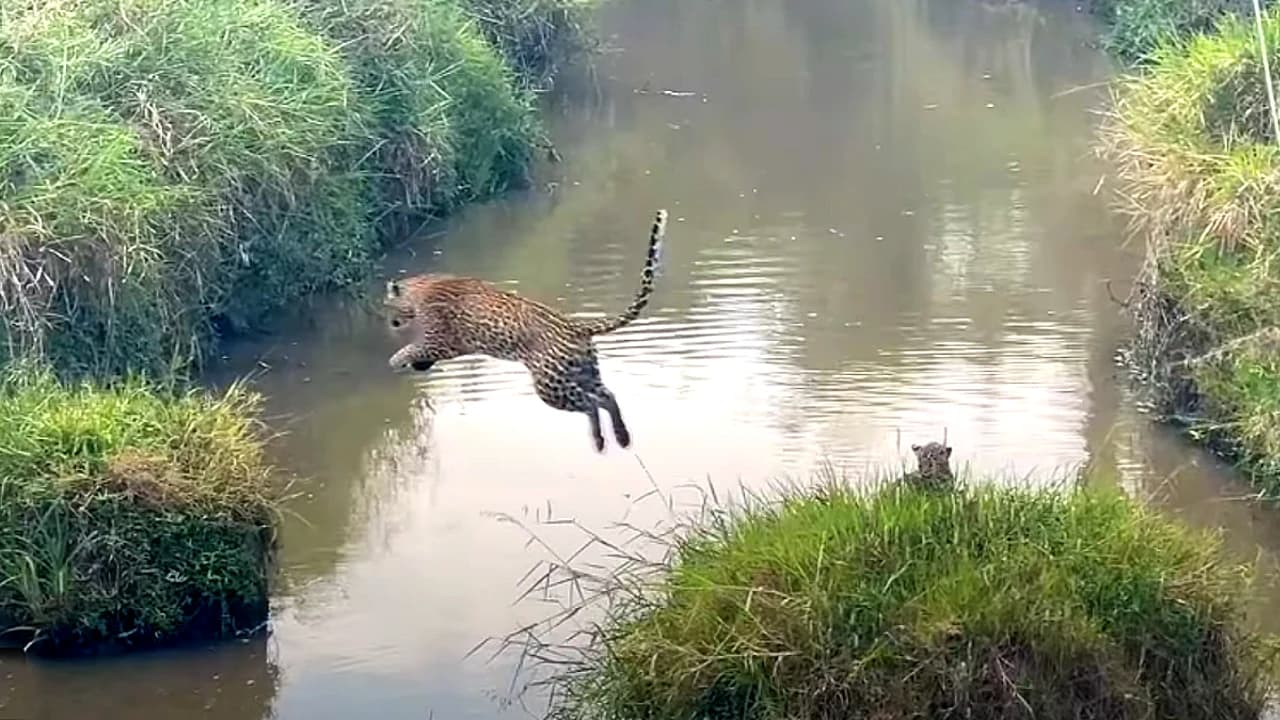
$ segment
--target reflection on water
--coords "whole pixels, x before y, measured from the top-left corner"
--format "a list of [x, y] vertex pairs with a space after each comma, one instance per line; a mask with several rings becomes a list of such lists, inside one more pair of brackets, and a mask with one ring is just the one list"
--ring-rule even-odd
[[648, 312], [629, 328], [600, 339], [602, 370], [633, 428], [633, 451], [593, 452], [584, 417], [544, 407], [521, 366], [476, 357], [451, 361], [425, 377], [394, 376], [384, 362], [396, 346], [377, 319], [354, 307], [329, 306], [292, 334], [236, 348], [218, 382], [261, 365], [259, 383], [287, 436], [275, 446], [281, 463], [309, 478], [284, 537], [285, 579], [277, 598], [270, 659], [257, 645], [81, 665], [0, 664], [0, 705], [32, 717], [70, 717], [74, 710], [106, 703], [131, 717], [173, 717], [198, 710], [218, 717], [345, 718], [369, 711], [383, 718], [490, 718], [505, 714], [490, 694], [506, 692], [510, 666], [459, 660], [476, 642], [546, 615], [541, 607], [513, 603], [521, 576], [540, 555], [486, 513], [548, 512], [599, 527], [620, 518], [652, 481], [663, 487], [704, 479], [757, 486], [781, 475], [802, 475], [827, 461], [851, 468], [904, 461], [909, 444], [947, 436], [958, 462], [1007, 482], [1038, 482], [1086, 461], [1111, 472], [1125, 487], [1202, 525], [1230, 527], [1236, 550], [1280, 552], [1280, 528], [1260, 511], [1224, 498], [1239, 492], [1222, 469], [1134, 416], [1111, 362], [1123, 329], [1102, 283], [1131, 277], [1135, 264], [1095, 190], [1102, 172], [1089, 158], [1090, 122], [1111, 67], [1084, 43], [1093, 29], [1065, 2], [988, 7], [972, 0], [625, 0], [610, 5], [604, 21], [620, 49], [546, 103], [565, 162], [541, 169], [533, 190], [462, 214], [387, 263], [388, 274], [437, 269], [487, 278], [576, 312], [615, 312], [628, 302], [638, 280], [649, 220], [658, 206], [671, 211], [664, 270]]
[[19, 657], [0, 656], [0, 718], [20, 720], [60, 720], [72, 718], [98, 718], [116, 720], [131, 718], [208, 718], [212, 720], [237, 720], [269, 718], [280, 675], [266, 639], [259, 639], [185, 650], [145, 653], [123, 660], [26, 663]]

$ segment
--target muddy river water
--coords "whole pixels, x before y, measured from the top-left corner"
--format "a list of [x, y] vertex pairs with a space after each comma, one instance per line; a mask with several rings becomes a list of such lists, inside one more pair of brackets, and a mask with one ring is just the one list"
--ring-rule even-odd
[[305, 478], [283, 537], [283, 576], [266, 638], [92, 662], [39, 662], [0, 656], [0, 718], [279, 719], [517, 717], [523, 710], [503, 705], [513, 670], [509, 659], [462, 658], [478, 641], [547, 614], [545, 608], [516, 602], [523, 573], [544, 554], [492, 514], [552, 513], [598, 527], [622, 518], [638, 495], [695, 481], [760, 487], [780, 477], [803, 478], [826, 462], [852, 471], [907, 462], [910, 443], [947, 437], [956, 463], [992, 482], [1040, 483], [1087, 463], [1109, 481], [1198, 525], [1228, 528], [1232, 548], [1269, 559], [1280, 546], [1280, 516], [1238, 500], [1248, 491], [1223, 467], [1140, 416], [1112, 361], [1126, 330], [1104, 282], [1123, 292], [1138, 260], [1098, 190], [1104, 169], [1090, 156], [1090, 131], [1114, 67], [1088, 44], [1095, 29], [1069, 2], [1002, 3], [967, 0], [614, 0], [601, 18], [613, 50], [544, 100], [563, 162], [540, 167], [532, 189], [463, 212], [387, 261], [386, 274], [436, 269], [480, 275], [568, 309], [613, 313], [634, 293], [652, 211], [671, 210], [664, 265], [649, 311], [630, 327], [600, 340], [603, 374], [620, 399], [636, 441], [630, 451], [593, 452], [584, 418], [544, 407], [521, 366], [471, 357], [444, 364], [425, 378], [392, 375], [384, 361], [395, 345], [376, 316], [331, 301], [279, 336], [234, 346], [210, 384], [254, 370], [280, 438], [271, 448], [278, 462]]

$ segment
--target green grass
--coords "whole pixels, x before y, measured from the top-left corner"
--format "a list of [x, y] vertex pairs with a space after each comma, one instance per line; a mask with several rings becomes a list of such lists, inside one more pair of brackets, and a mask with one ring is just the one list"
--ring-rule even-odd
[[[1228, 15], [1251, 17], [1252, 6], [1251, 0], [1092, 0], [1090, 7], [1108, 26], [1103, 36], [1104, 46], [1123, 59], [1140, 63], [1145, 62], [1161, 46], [1180, 44], [1197, 35], [1213, 33], [1219, 20]], [[1272, 4], [1273, 0], [1263, 0], [1264, 7]]]
[[[1242, 618], [1250, 570], [1223, 560], [1216, 537], [1197, 534], [1113, 492], [985, 488], [938, 494], [900, 486], [869, 494], [837, 483], [818, 490], [787, 489], [778, 502], [757, 500], [713, 510], [659, 542], [666, 559], [653, 563], [633, 559], [602, 579], [592, 563], [556, 561], [530, 588], [574, 587], [573, 599], [553, 624], [578, 616], [586, 634], [555, 643], [543, 628], [512, 642], [528, 652], [525, 661], [550, 671], [551, 718], [604, 720], [693, 720], [697, 719], [794, 720], [858, 717], [1256, 718], [1275, 675], [1271, 643], [1253, 636]], [[612, 563], [632, 552], [609, 540]]]
[[[6, 184], [0, 221], [10, 245], [2, 262], [8, 345], [18, 353], [44, 350], [59, 369], [103, 375], [134, 369], [153, 371], [203, 351], [217, 318], [239, 328], [367, 260], [361, 182], [341, 177], [358, 146], [361, 119], [343, 59], [286, 5], [262, 0], [128, 0], [121, 2], [6, 3], [0, 23], [0, 93], [15, 101], [0, 124], [0, 179]], [[14, 306], [22, 309], [23, 325], [7, 321]]]
[[313, 2], [308, 15], [343, 52], [360, 88], [358, 102], [369, 112], [376, 135], [365, 140], [369, 150], [365, 167], [378, 189], [377, 215], [384, 220], [384, 230], [393, 237], [424, 214], [443, 213], [464, 203], [493, 195], [522, 182], [534, 147], [542, 138], [529, 94], [520, 89], [516, 71], [507, 65], [485, 38], [478, 23], [454, 0], [357, 0], [342, 4]]
[[219, 396], [177, 392], [131, 379], [109, 389], [61, 384], [48, 372], [22, 362], [0, 377], [0, 642], [29, 645], [30, 651], [55, 655], [141, 647], [182, 640], [220, 638], [255, 629], [266, 619], [277, 510], [283, 487], [262, 456], [262, 430], [252, 419], [259, 399], [238, 386]]
[[[1280, 223], [1280, 147], [1273, 136], [1253, 23], [1228, 19], [1218, 35], [1195, 38], [1183, 48], [1166, 47], [1156, 54], [1149, 71], [1122, 79], [1113, 112], [1101, 129], [1102, 149], [1114, 163], [1124, 210], [1131, 218], [1134, 232], [1148, 243], [1149, 259], [1131, 310], [1138, 321], [1138, 333], [1130, 356], [1152, 391], [1153, 407], [1165, 416], [1177, 418], [1228, 456], [1233, 456], [1263, 489], [1280, 494], [1280, 374], [1276, 359], [1280, 306], [1274, 301], [1280, 288]], [[1273, 55], [1280, 47], [1280, 12], [1271, 10], [1264, 28]]]
[[[206, 359], [221, 336], [266, 328], [274, 313], [314, 293], [346, 286], [365, 276], [382, 244], [423, 220], [520, 184], [541, 135], [525, 73], [537, 70], [538, 49], [573, 48], [584, 0], [475, 2], [459, 0], [358, 0], [348, 4], [301, 0], [73, 0], [50, 3], [21, 0], [0, 6], [0, 234], [6, 241], [0, 257], [0, 360], [41, 354], [64, 376], [117, 377], [136, 371], [166, 374]], [[520, 67], [507, 64], [508, 51], [520, 56]], [[482, 21], [473, 14], [478, 7], [492, 11]]]

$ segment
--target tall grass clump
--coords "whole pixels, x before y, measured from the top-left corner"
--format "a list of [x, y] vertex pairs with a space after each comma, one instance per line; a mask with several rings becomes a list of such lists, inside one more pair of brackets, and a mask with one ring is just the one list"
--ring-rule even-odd
[[351, 175], [363, 121], [343, 57], [286, 4], [269, 0], [71, 0], [64, 2], [18, 1], [0, 8], [0, 195], [0, 233], [5, 240], [0, 263], [0, 300], [6, 356], [45, 353], [59, 369], [100, 375], [160, 369], [202, 353], [217, 322], [244, 328], [294, 299], [361, 271], [368, 254], [364, 183]]
[[[1196, 38], [1183, 50], [1161, 50], [1149, 72], [1122, 80], [1113, 112], [1101, 129], [1102, 150], [1114, 163], [1122, 198], [1134, 232], [1147, 243], [1148, 259], [1129, 306], [1138, 326], [1128, 359], [1148, 388], [1151, 405], [1160, 415], [1183, 422], [1225, 455], [1236, 458], [1263, 489], [1280, 494], [1280, 307], [1275, 301], [1280, 285], [1280, 223], [1280, 150], [1272, 128], [1255, 29], [1249, 20], [1228, 19], [1219, 35]], [[1264, 35], [1273, 55], [1280, 49], [1280, 11], [1271, 10], [1264, 21]]]
[[59, 383], [49, 371], [21, 362], [0, 376], [0, 643], [26, 645], [32, 652], [58, 654], [144, 646], [186, 639], [222, 638], [254, 629], [266, 619], [278, 502], [282, 488], [262, 454], [261, 430], [252, 420], [259, 399], [238, 386], [219, 396], [176, 392], [130, 379], [108, 390]]
[[[1240, 598], [1249, 581], [1248, 567], [1225, 563], [1216, 542], [1109, 492], [986, 488], [940, 493], [900, 486], [871, 493], [837, 485], [818, 492], [790, 489], [780, 500], [721, 507], [663, 539], [667, 556], [653, 565], [633, 559], [602, 579], [595, 565], [558, 561], [531, 585], [579, 588], [558, 623], [577, 615], [587, 627], [566, 641], [544, 643], [545, 629], [534, 629], [524, 643], [525, 661], [549, 669], [550, 717], [566, 719], [635, 720], [796, 720], [864, 717], [1099, 718], [1257, 718], [1270, 688], [1274, 664], [1270, 644], [1247, 630]], [[620, 544], [606, 543], [613, 558], [628, 556]]]
[[[1252, 0], [1093, 0], [1091, 8], [1108, 26], [1103, 38], [1105, 47], [1123, 59], [1132, 62], [1145, 62], [1161, 45], [1177, 45], [1197, 35], [1213, 33], [1219, 20], [1227, 16], [1250, 17], [1252, 10]], [[1262, 6], [1270, 6], [1275, 0], [1263, 0]]]
[[309, 18], [343, 52], [358, 86], [358, 102], [367, 111], [373, 132], [365, 141], [368, 148], [363, 167], [378, 189], [378, 205], [373, 211], [389, 238], [405, 232], [405, 225], [432, 214], [442, 214], [462, 204], [487, 197], [522, 183], [535, 146], [542, 134], [528, 94], [520, 89], [516, 74], [487, 41], [477, 22], [468, 16], [456, 0], [356, 0], [340, 4], [307, 0]]

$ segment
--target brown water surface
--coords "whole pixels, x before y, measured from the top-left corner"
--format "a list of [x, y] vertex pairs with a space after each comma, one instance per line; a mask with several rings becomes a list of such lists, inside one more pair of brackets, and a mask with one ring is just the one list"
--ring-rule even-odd
[[759, 487], [783, 474], [802, 478], [826, 461], [851, 470], [906, 461], [909, 444], [947, 437], [958, 463], [999, 482], [1043, 482], [1083, 463], [1198, 525], [1226, 527], [1241, 553], [1280, 550], [1280, 526], [1269, 513], [1230, 499], [1246, 492], [1217, 464], [1139, 417], [1111, 362], [1125, 329], [1103, 287], [1112, 278], [1122, 292], [1136, 265], [1097, 188], [1103, 170], [1089, 156], [1091, 126], [1112, 67], [1087, 43], [1095, 29], [1067, 3], [989, 4], [971, 0], [615, 0], [602, 19], [618, 50], [547, 99], [548, 118], [565, 161], [541, 168], [533, 190], [468, 210], [387, 263], [389, 274], [436, 269], [483, 276], [576, 312], [612, 312], [625, 306], [638, 281], [649, 219], [658, 206], [672, 211], [662, 274], [649, 311], [631, 327], [600, 339], [603, 374], [621, 401], [636, 441], [630, 451], [593, 452], [584, 418], [542, 406], [521, 366], [473, 357], [446, 363], [425, 378], [392, 375], [384, 362], [396, 346], [377, 317], [333, 303], [285, 335], [236, 347], [212, 384], [254, 369], [284, 436], [274, 449], [281, 464], [309, 478], [284, 535], [284, 575], [269, 639], [106, 661], [55, 663], [0, 657], [0, 717], [34, 718], [426, 718], [496, 718], [521, 712], [500, 708], [512, 667], [461, 658], [478, 641], [544, 615], [546, 608], [514, 603], [522, 574], [543, 554], [525, 547], [525, 535], [488, 514], [551, 511], [598, 528], [621, 518], [638, 495], [694, 480]]

